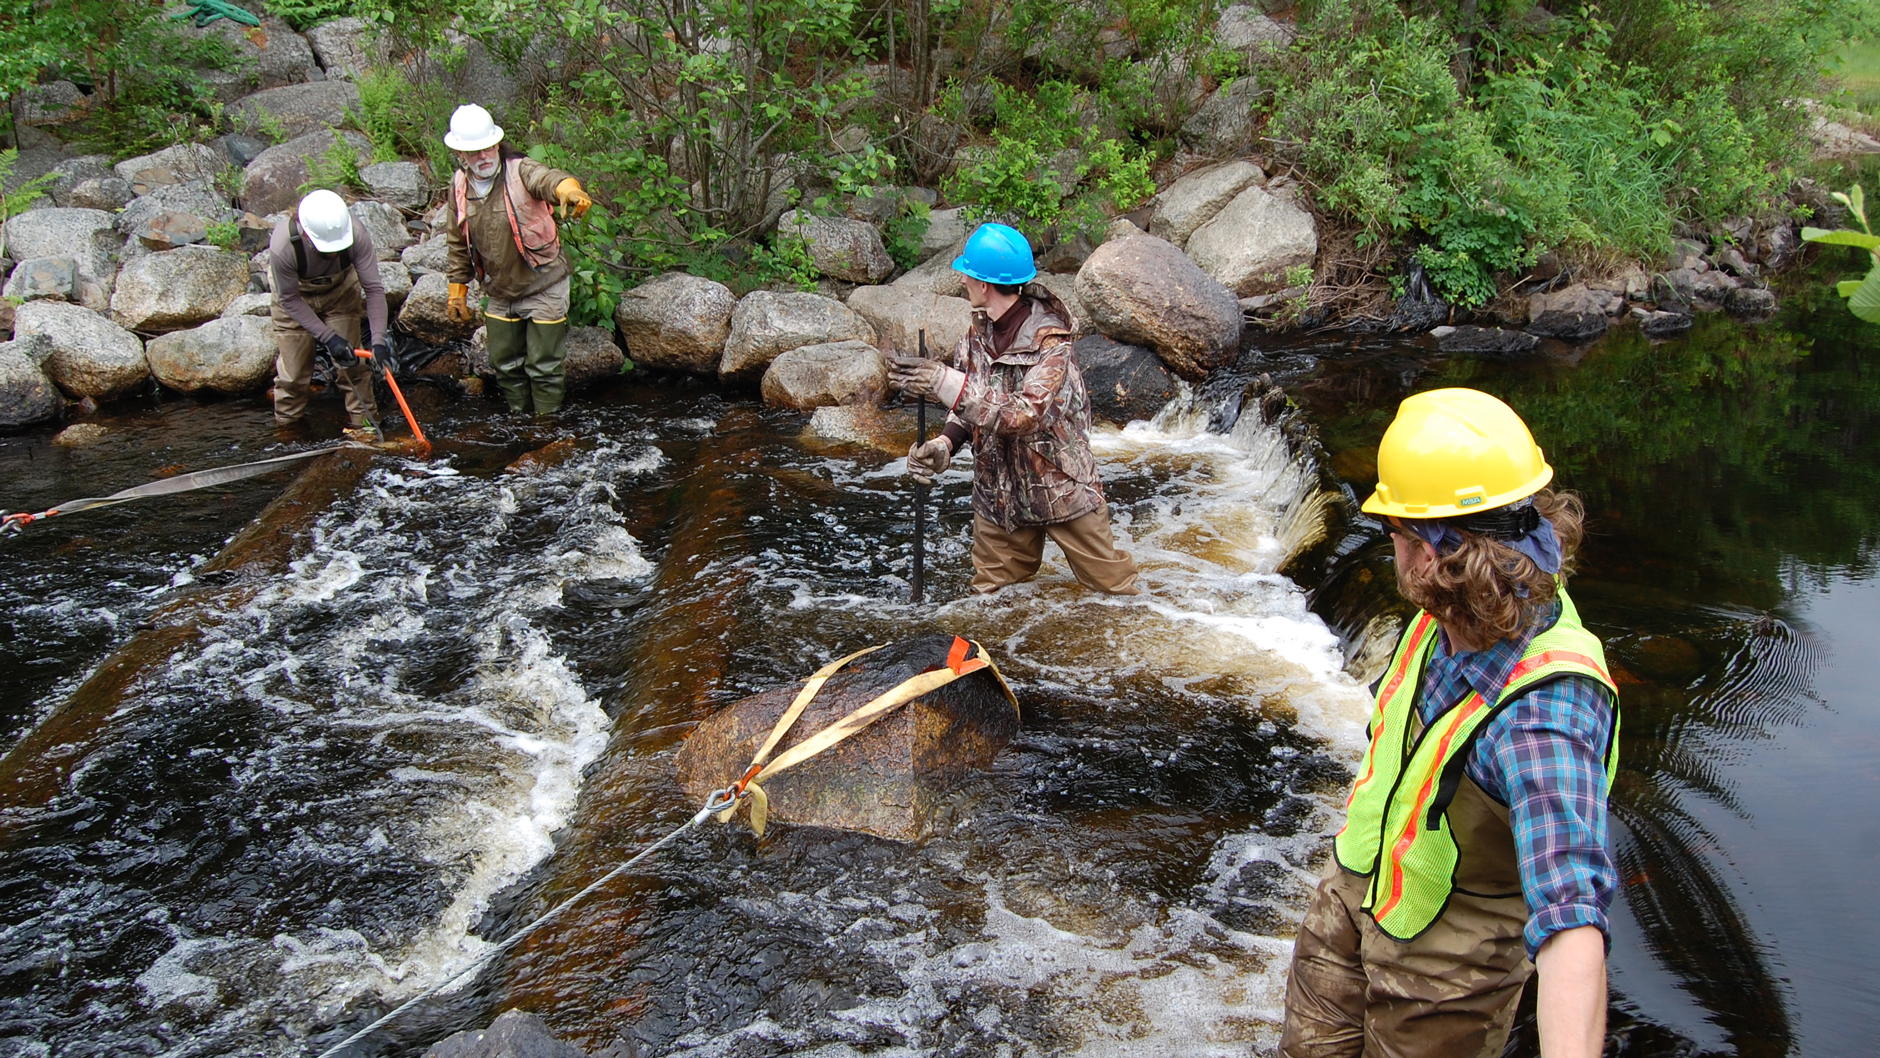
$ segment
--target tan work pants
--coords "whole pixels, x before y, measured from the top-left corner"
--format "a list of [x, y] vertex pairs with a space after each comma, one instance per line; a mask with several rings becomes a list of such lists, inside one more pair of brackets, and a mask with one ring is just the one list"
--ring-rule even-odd
[[[277, 344], [275, 391], [275, 415], [277, 423], [286, 424], [302, 419], [308, 406], [316, 340], [284, 308], [276, 297], [271, 306], [270, 316]], [[361, 330], [365, 307], [356, 273], [349, 269], [343, 277], [324, 283], [320, 280], [302, 280], [301, 291], [304, 300], [325, 323], [356, 348], [362, 347]], [[349, 368], [335, 367], [336, 381], [344, 394], [351, 426], [378, 422], [371, 364], [363, 360]]]
[[1521, 942], [1528, 911], [1521, 896], [1487, 899], [1454, 894], [1441, 919], [1412, 942], [1399, 942], [1383, 934], [1361, 907], [1368, 879], [1342, 870], [1334, 860], [1319, 886], [1296, 940], [1287, 993], [1285, 1025], [1278, 1055], [1285, 1058], [1498, 1058], [1506, 1044], [1523, 986], [1533, 970]]
[[1135, 584], [1138, 573], [1132, 558], [1115, 547], [1106, 504], [1094, 511], [1066, 522], [1037, 526], [1022, 526], [1009, 532], [975, 513], [972, 558], [975, 573], [970, 588], [981, 595], [1032, 578], [1041, 566], [1046, 537], [1058, 543], [1079, 583], [1107, 594], [1132, 595], [1140, 593]]

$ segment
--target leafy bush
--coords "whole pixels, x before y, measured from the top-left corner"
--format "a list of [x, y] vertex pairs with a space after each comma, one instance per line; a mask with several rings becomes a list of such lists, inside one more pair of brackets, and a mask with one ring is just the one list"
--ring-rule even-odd
[[286, 20], [297, 30], [305, 30], [321, 23], [337, 18], [355, 15], [359, 5], [353, 0], [266, 0], [265, 6], [268, 12]]

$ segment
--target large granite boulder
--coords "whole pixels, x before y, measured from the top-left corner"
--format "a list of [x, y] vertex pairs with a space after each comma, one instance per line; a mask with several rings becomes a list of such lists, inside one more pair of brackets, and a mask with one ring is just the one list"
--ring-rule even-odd
[[[55, 178], [47, 185], [46, 194], [52, 205], [61, 207], [79, 205], [88, 208], [119, 208], [88, 205], [71, 201], [71, 194], [80, 185], [92, 180], [115, 179], [109, 155], [94, 154], [60, 159], [48, 170]], [[16, 162], [15, 173], [20, 171]]]
[[389, 311], [394, 314], [398, 312], [407, 298], [413, 287], [413, 279], [408, 271], [398, 261], [380, 261], [379, 268]]
[[1246, 189], [1264, 181], [1265, 175], [1259, 166], [1247, 161], [1232, 161], [1199, 169], [1183, 175], [1151, 200], [1154, 210], [1149, 222], [1148, 232], [1177, 246], [1185, 245], [1196, 230], [1209, 221]]
[[1179, 392], [1179, 381], [1152, 351], [1142, 346], [1120, 343], [1100, 334], [1080, 338], [1073, 346], [1073, 355], [1078, 364], [1090, 398], [1093, 416], [1097, 419], [1121, 425], [1131, 421], [1152, 419]]
[[575, 1046], [555, 1038], [539, 1016], [512, 1008], [500, 1015], [485, 1029], [458, 1032], [434, 1045], [424, 1053], [423, 1058], [586, 1058], [585, 1053]]
[[1271, 18], [1255, 6], [1235, 4], [1224, 9], [1219, 17], [1214, 34], [1216, 45], [1226, 49], [1252, 53], [1256, 55], [1280, 50], [1292, 45], [1296, 35], [1292, 28]]
[[360, 180], [373, 197], [383, 202], [406, 209], [422, 210], [431, 200], [431, 189], [418, 163], [397, 161], [376, 163], [360, 169]]
[[88, 113], [91, 100], [73, 81], [60, 79], [44, 84], [31, 85], [20, 91], [12, 101], [14, 113], [20, 124], [28, 126], [57, 125], [79, 120]]
[[1170, 242], [1148, 235], [1135, 235], [1104, 242], [1079, 271], [1075, 286], [1096, 330], [1120, 341], [1149, 347], [1180, 376], [1194, 381], [1235, 360], [1244, 322], [1236, 295], [1201, 270]]
[[316, 59], [329, 80], [337, 78], [356, 80], [375, 65], [387, 62], [389, 57], [389, 44], [373, 26], [362, 19], [350, 16], [333, 20], [308, 29], [304, 34]]
[[350, 111], [360, 106], [358, 87], [346, 80], [324, 80], [265, 89], [243, 98], [228, 108], [228, 116], [237, 127], [258, 132], [269, 119], [280, 124], [287, 138], [343, 125]]
[[160, 186], [197, 180], [213, 181], [221, 172], [229, 167], [225, 155], [204, 144], [186, 143], [162, 149], [156, 152], [127, 159], [112, 166], [114, 175], [132, 185], [146, 190]]
[[163, 332], [188, 327], [218, 317], [234, 298], [248, 291], [250, 262], [246, 254], [205, 245], [194, 245], [139, 257], [127, 263], [119, 274], [111, 302], [111, 314], [115, 321], [128, 329], [150, 332]]
[[637, 367], [688, 372], [701, 375], [717, 374], [738, 298], [727, 287], [712, 280], [677, 272], [661, 275], [623, 293], [617, 304], [613, 318]]
[[41, 336], [15, 339], [0, 344], [0, 429], [11, 429], [51, 419], [57, 416], [62, 405], [58, 391], [39, 366], [38, 357], [46, 352], [47, 339]]
[[313, 80], [320, 74], [310, 45], [283, 19], [267, 15], [258, 27], [241, 25], [230, 19], [220, 19], [202, 28], [181, 24], [176, 31], [200, 37], [218, 37], [233, 49], [237, 61], [227, 68], [199, 70], [197, 75], [210, 87], [215, 99], [228, 105], [258, 90]]
[[1606, 311], [1607, 296], [1590, 291], [1584, 284], [1575, 284], [1557, 291], [1532, 295], [1529, 300], [1529, 319], [1526, 328], [1529, 334], [1571, 342], [1588, 341], [1604, 333], [1609, 323]]
[[919, 351], [919, 331], [926, 330], [929, 354], [933, 356], [948, 356], [971, 327], [971, 305], [964, 298], [941, 296], [916, 286], [910, 288], [898, 283], [884, 286], [863, 286], [851, 291], [847, 305], [874, 327], [884, 347], [910, 354]]
[[75, 184], [59, 205], [107, 211], [116, 211], [128, 205], [135, 196], [129, 183], [114, 176], [90, 177]]
[[952, 269], [952, 262], [963, 252], [966, 236], [962, 235], [957, 240], [930, 256], [918, 266], [895, 280], [893, 286], [898, 289], [918, 290], [945, 297], [963, 298], [965, 294], [962, 274]]
[[1263, 93], [1254, 76], [1242, 76], [1211, 94], [1182, 126], [1178, 136], [1183, 145], [1200, 154], [1213, 157], [1226, 157], [1252, 148], [1255, 128], [1253, 109]]
[[359, 220], [371, 237], [376, 257], [382, 262], [400, 259], [401, 252], [417, 241], [406, 228], [403, 214], [396, 207], [384, 202], [368, 200], [352, 202], [349, 208], [352, 215]]
[[196, 328], [168, 333], [152, 340], [146, 350], [150, 370], [164, 386], [187, 393], [210, 391], [234, 395], [263, 389], [273, 373], [277, 347], [271, 322], [266, 317], [246, 315], [237, 317], [216, 319]]
[[780, 353], [800, 347], [855, 339], [872, 344], [878, 339], [872, 326], [857, 313], [833, 299], [810, 293], [755, 291], [740, 300], [731, 316], [730, 328], [719, 367], [720, 380], [731, 382], [755, 381]]
[[48, 298], [67, 301], [74, 300], [78, 278], [76, 261], [68, 257], [53, 258], [35, 258], [22, 261], [13, 269], [0, 293], [21, 303]]
[[[920, 257], [923, 262], [956, 246], [961, 245], [976, 225], [967, 222], [965, 207], [930, 210], [929, 225], [923, 234]], [[945, 263], [950, 263], [952, 256], [948, 256]]]
[[75, 260], [79, 277], [108, 285], [116, 269], [116, 255], [125, 240], [115, 227], [113, 215], [100, 210], [72, 208], [49, 208], [25, 213], [8, 220], [3, 227], [7, 253], [16, 260], [36, 258], [65, 257]]
[[[763, 782], [772, 822], [859, 830], [899, 841], [918, 841], [951, 788], [963, 777], [986, 768], [1019, 730], [1019, 710], [996, 671], [988, 667], [958, 679], [895, 710], [837, 746]], [[712, 790], [722, 788], [743, 775], [754, 753], [801, 688], [793, 683], [734, 702], [695, 727], [675, 759], [677, 775], [690, 803], [702, 803]], [[778, 747], [779, 755], [866, 703], [920, 673], [944, 666], [954, 638], [930, 633], [893, 643], [833, 675]]]
[[[441, 345], [469, 338], [479, 325], [479, 320], [464, 325], [451, 321], [447, 316], [448, 284], [443, 273], [429, 273], [416, 278], [397, 317], [398, 328], [428, 345]], [[469, 304], [474, 307], [480, 303], [482, 295], [479, 285], [473, 282], [469, 291]]]
[[846, 218], [820, 216], [790, 209], [780, 217], [777, 228], [780, 235], [799, 235], [806, 240], [811, 257], [818, 271], [824, 276], [856, 283], [876, 283], [892, 273], [895, 267], [876, 228], [865, 222]]
[[402, 262], [415, 278], [428, 273], [444, 273], [448, 266], [448, 243], [445, 234], [438, 234], [420, 241], [404, 250], [400, 256]]
[[1072, 317], [1071, 323], [1074, 335], [1080, 337], [1095, 332], [1089, 313], [1076, 291], [1076, 274], [1041, 272], [1032, 283], [1044, 287], [1057, 297]]
[[767, 368], [760, 383], [761, 394], [767, 404], [799, 410], [809, 410], [823, 406], [878, 402], [887, 390], [887, 364], [878, 350], [867, 342], [849, 340], [797, 348], [780, 354]]
[[20, 306], [15, 314], [14, 337], [44, 336], [52, 348], [42, 366], [53, 381], [74, 398], [110, 399], [135, 390], [150, 376], [142, 341], [135, 335], [84, 307], [53, 301], [35, 301]]
[[118, 230], [128, 236], [134, 237], [160, 215], [166, 213], [178, 213], [198, 216], [210, 223], [229, 221], [239, 216], [225, 196], [205, 180], [191, 180], [185, 182], [161, 186], [133, 199], [117, 216], [116, 223]]
[[372, 162], [371, 142], [358, 132], [322, 130], [294, 138], [263, 151], [244, 169], [242, 183], [241, 202], [244, 208], [262, 216], [293, 208], [301, 197], [299, 189], [309, 178], [309, 159], [325, 156], [334, 151], [350, 152], [355, 163], [362, 167]]
[[1193, 233], [1186, 245], [1186, 252], [1196, 265], [1240, 297], [1282, 289], [1288, 285], [1285, 274], [1288, 268], [1313, 265], [1318, 251], [1316, 224], [1312, 216], [1288, 198], [1276, 196], [1259, 187], [1248, 187]]

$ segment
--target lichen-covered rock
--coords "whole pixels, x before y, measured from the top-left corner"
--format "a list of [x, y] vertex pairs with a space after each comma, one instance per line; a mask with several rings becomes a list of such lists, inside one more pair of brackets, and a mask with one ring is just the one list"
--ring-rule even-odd
[[1534, 294], [1529, 300], [1529, 320], [1525, 329], [1531, 334], [1571, 342], [1587, 341], [1604, 333], [1610, 323], [1606, 311], [1606, 298], [1589, 290], [1584, 284], [1575, 284], [1554, 292]]
[[206, 181], [192, 180], [186, 182], [162, 186], [133, 199], [116, 218], [117, 230], [134, 239], [160, 215], [167, 213], [189, 214], [203, 218], [205, 223], [226, 222], [239, 216], [225, 196]]
[[[60, 159], [48, 170], [53, 177], [46, 187], [46, 195], [52, 205], [61, 207], [79, 205], [85, 208], [118, 208], [75, 203], [71, 199], [72, 192], [81, 184], [94, 180], [115, 179], [109, 155], [94, 154]], [[15, 174], [21, 172], [16, 161]]]
[[233, 49], [237, 61], [225, 67], [197, 71], [198, 76], [210, 86], [214, 98], [227, 105], [258, 90], [313, 80], [319, 73], [310, 45], [282, 18], [266, 16], [259, 27], [249, 27], [224, 17], [202, 28], [179, 24], [176, 31], [198, 37], [218, 37]]
[[719, 367], [720, 379], [730, 382], [747, 382], [756, 380], [773, 359], [785, 351], [805, 346], [855, 339], [873, 344], [877, 337], [872, 326], [852, 309], [832, 299], [811, 293], [755, 291], [739, 301], [731, 317], [730, 329]]
[[248, 293], [235, 298], [223, 311], [222, 318], [229, 318], [241, 316], [269, 316], [271, 311], [272, 295], [268, 293]]
[[63, 204], [72, 207], [111, 211], [122, 209], [131, 202], [134, 196], [129, 183], [113, 176], [88, 178], [74, 185]]
[[407, 298], [413, 286], [413, 280], [409, 272], [398, 261], [380, 261], [379, 268], [389, 312], [394, 314], [398, 312]]
[[343, 125], [347, 121], [349, 112], [360, 106], [359, 92], [355, 84], [345, 80], [325, 80], [269, 88], [244, 97], [228, 108], [227, 115], [237, 127], [257, 131], [267, 124], [278, 123], [288, 138]]
[[234, 395], [263, 389], [272, 373], [277, 349], [271, 322], [263, 316], [241, 316], [213, 320], [199, 327], [170, 333], [151, 340], [146, 350], [151, 371], [166, 387], [190, 393], [206, 390]]
[[916, 286], [896, 285], [857, 287], [849, 296], [847, 305], [871, 324], [885, 347], [911, 354], [919, 349], [919, 331], [926, 330], [930, 356], [948, 356], [971, 327], [971, 305], [964, 298], [941, 296]]
[[1148, 346], [1179, 376], [1196, 381], [1215, 368], [1234, 362], [1244, 323], [1237, 297], [1166, 241], [1149, 235], [1136, 235], [1103, 243], [1078, 273], [1075, 288], [1097, 331], [1127, 343]]
[[355, 164], [362, 166], [372, 163], [371, 142], [362, 134], [348, 130], [337, 133], [322, 130], [294, 138], [263, 151], [243, 171], [241, 202], [245, 209], [263, 216], [295, 207], [301, 197], [299, 189], [309, 178], [309, 159], [328, 155], [331, 151], [349, 152]]
[[6, 251], [17, 260], [37, 258], [66, 257], [75, 260], [80, 277], [107, 282], [116, 270], [115, 254], [123, 245], [123, 237], [115, 228], [113, 215], [97, 209], [49, 208], [19, 215], [7, 221], [4, 230]]
[[249, 283], [249, 256], [201, 244], [139, 257], [127, 263], [118, 276], [111, 302], [111, 315], [118, 324], [132, 330], [163, 332], [188, 327], [218, 317], [233, 299], [247, 291]]
[[822, 406], [878, 402], [887, 389], [887, 363], [873, 345], [861, 341], [850, 340], [802, 347], [781, 353], [767, 368], [760, 383], [760, 391], [766, 404], [807, 411]]
[[1253, 6], [1236, 4], [1228, 7], [1221, 12], [1215, 31], [1215, 42], [1219, 47], [1256, 54], [1284, 49], [1292, 44], [1296, 35], [1291, 28], [1274, 20]]
[[799, 235], [806, 240], [811, 258], [821, 275], [854, 283], [877, 283], [896, 268], [876, 228], [868, 223], [847, 218], [818, 216], [791, 209], [781, 216], [778, 223], [779, 233]]
[[1073, 346], [1073, 354], [1080, 368], [1095, 418], [1120, 425], [1136, 420], [1151, 420], [1179, 391], [1178, 380], [1149, 349], [1142, 346], [1120, 343], [1100, 334], [1080, 338]]
[[30, 126], [55, 125], [75, 121], [85, 116], [88, 111], [91, 98], [69, 80], [56, 80], [45, 84], [32, 85], [18, 92], [13, 101], [14, 113], [21, 124]]
[[75, 398], [110, 399], [140, 387], [150, 375], [142, 342], [137, 336], [84, 307], [54, 301], [34, 301], [18, 307], [13, 327], [16, 338], [43, 336], [51, 345], [49, 358], [42, 364], [48, 376], [64, 391]]
[[360, 169], [360, 181], [375, 199], [406, 209], [420, 210], [430, 202], [431, 190], [419, 166], [412, 162], [397, 161], [376, 163]]
[[42, 353], [46, 339], [42, 337], [13, 339], [0, 344], [0, 428], [17, 428], [57, 417], [62, 405], [59, 393], [29, 351], [30, 347], [39, 346]]
[[962, 243], [974, 227], [967, 222], [963, 206], [933, 210], [929, 213], [929, 225], [922, 237], [921, 258], [924, 262]]
[[348, 16], [314, 26], [304, 33], [317, 61], [329, 79], [340, 78], [355, 80], [377, 64], [385, 63], [390, 55], [386, 40], [370, 24], [361, 19]]
[[212, 180], [229, 166], [220, 152], [204, 144], [185, 143], [119, 162], [113, 166], [114, 175], [132, 185], [156, 186], [146, 174], [163, 174], [154, 178], [164, 184], [197, 180]]
[[3, 291], [5, 297], [24, 302], [48, 298], [70, 301], [74, 297], [78, 277], [76, 260], [68, 257], [35, 258], [22, 261], [16, 266], [6, 280]]
[[1314, 264], [1318, 249], [1316, 223], [1311, 215], [1286, 197], [1272, 195], [1260, 187], [1250, 185], [1191, 235], [1185, 249], [1197, 266], [1240, 297], [1280, 289], [1288, 285], [1286, 273], [1289, 268]]
[[1211, 94], [1181, 127], [1178, 138], [1189, 149], [1206, 156], [1225, 157], [1252, 148], [1255, 125], [1253, 108], [1262, 95], [1261, 88], [1255, 76], [1241, 76]]
[[[898, 709], [828, 751], [765, 781], [771, 822], [853, 829], [900, 841], [918, 841], [950, 789], [964, 776], [986, 768], [1018, 731], [1019, 713], [1002, 680], [989, 668], [967, 675]], [[793, 683], [730, 704], [694, 728], [676, 758], [678, 778], [691, 801], [700, 804], [711, 790], [723, 788], [744, 773], [756, 749], [800, 689]], [[954, 637], [929, 634], [891, 644], [832, 676], [777, 749], [781, 754], [868, 701], [896, 687], [911, 676], [943, 666]]]
[[952, 268], [952, 263], [964, 250], [966, 235], [961, 235], [956, 241], [930, 256], [921, 264], [895, 280], [893, 286], [898, 289], [919, 290], [945, 297], [962, 298], [966, 295], [961, 273]]
[[350, 212], [364, 226], [371, 238], [376, 256], [381, 261], [397, 260], [404, 249], [413, 245], [416, 241], [406, 228], [403, 214], [395, 207], [385, 202], [363, 200], [351, 203]]
[[162, 251], [203, 242], [207, 237], [208, 222], [203, 218], [194, 214], [171, 211], [166, 211], [156, 215], [133, 233], [145, 248], [155, 251]]
[[444, 273], [448, 268], [448, 248], [446, 235], [439, 234], [418, 242], [404, 250], [400, 256], [402, 262], [415, 279], [427, 273]]
[[1265, 175], [1259, 166], [1247, 161], [1231, 161], [1205, 167], [1183, 175], [1152, 200], [1154, 211], [1150, 219], [1148, 232], [1177, 246], [1183, 246], [1198, 228], [1212, 219], [1244, 190], [1264, 181]]
[[[443, 273], [430, 273], [417, 277], [397, 317], [397, 325], [404, 332], [427, 344], [440, 345], [469, 338], [479, 325], [478, 321], [462, 324], [451, 321], [447, 316], [448, 284]], [[480, 303], [482, 295], [479, 285], [472, 282], [469, 292], [469, 302], [473, 307]]]
[[717, 373], [738, 299], [726, 286], [711, 280], [679, 272], [663, 274], [621, 295], [613, 318], [637, 366], [712, 376]]

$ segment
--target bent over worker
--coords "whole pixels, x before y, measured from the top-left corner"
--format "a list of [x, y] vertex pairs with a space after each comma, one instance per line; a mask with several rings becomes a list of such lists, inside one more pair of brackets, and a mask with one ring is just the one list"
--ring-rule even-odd
[[362, 317], [369, 321], [374, 360], [387, 370], [395, 369], [387, 333], [388, 309], [373, 243], [364, 225], [353, 217], [339, 194], [321, 189], [303, 197], [294, 215], [283, 218], [272, 233], [269, 252], [272, 292], [270, 313], [277, 344], [275, 412], [276, 422], [286, 426], [302, 420], [307, 410], [316, 355], [332, 362], [335, 379], [343, 392], [350, 424], [345, 433], [355, 439], [378, 440], [377, 412], [371, 367], [353, 353], [360, 346]]
[[1106, 500], [1090, 445], [1091, 408], [1082, 375], [1071, 353], [1074, 320], [1058, 298], [1043, 286], [1029, 283], [1037, 275], [1030, 247], [1022, 232], [998, 223], [978, 227], [955, 262], [973, 307], [972, 326], [953, 351], [951, 363], [900, 355], [890, 359], [890, 383], [909, 395], [934, 397], [949, 413], [942, 435], [909, 449], [908, 472], [925, 485], [946, 467], [960, 443], [970, 441], [974, 451], [972, 591], [984, 594], [1032, 578], [1040, 567], [1046, 538], [1057, 541], [1078, 580], [1087, 587], [1110, 594], [1136, 594], [1137, 569], [1131, 557], [1115, 548]]
[[1421, 609], [1408, 625], [1377, 688], [1369, 736], [1334, 854], [1297, 935], [1280, 1054], [1285, 1058], [1495, 1058], [1502, 1053], [1524, 983], [1538, 971], [1538, 1024], [1543, 1058], [1592, 1058], [1603, 1051], [1608, 912], [1616, 881], [1607, 839], [1607, 796], [1617, 762], [1618, 696], [1598, 638], [1585, 629], [1564, 584], [1583, 530], [1578, 498], [1546, 489], [1554, 473], [1519, 416], [1498, 399], [1471, 389], [1443, 389], [1406, 398], [1381, 442], [1376, 489], [1362, 510], [1385, 518], [1394, 542], [1398, 586]]
[[451, 222], [447, 230], [448, 317], [460, 323], [474, 322], [478, 313], [468, 305], [468, 283], [476, 278], [488, 300], [482, 313], [492, 371], [511, 412], [553, 415], [562, 407], [565, 390], [564, 358], [570, 302], [570, 267], [559, 237], [553, 208], [579, 218], [592, 203], [574, 177], [502, 146], [504, 133], [483, 107], [470, 103], [455, 110], [445, 140], [461, 167], [452, 175]]

